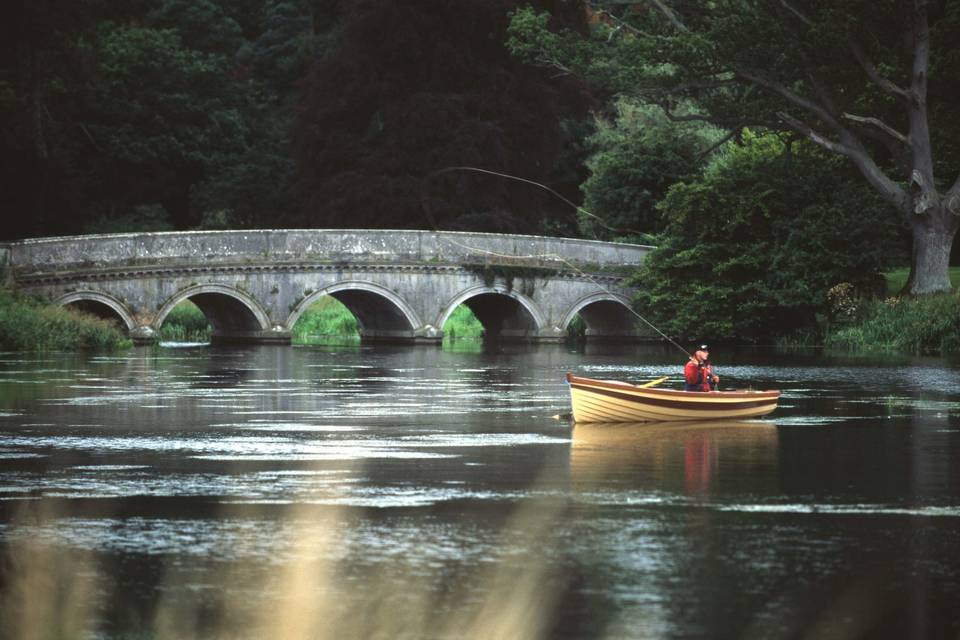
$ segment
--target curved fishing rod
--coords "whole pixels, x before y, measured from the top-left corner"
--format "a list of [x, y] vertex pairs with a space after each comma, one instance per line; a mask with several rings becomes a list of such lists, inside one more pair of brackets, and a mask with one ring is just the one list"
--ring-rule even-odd
[[[614, 298], [618, 297], [591, 276], [563, 257], [555, 254], [546, 254], [523, 256], [501, 254], [496, 252], [469, 246], [447, 237], [438, 236], [437, 238], [471, 252], [512, 260], [521, 259], [540, 259], [549, 258], [559, 261], [581, 276], [588, 280], [603, 292]], [[502, 177], [519, 181], [539, 187], [551, 193], [579, 211], [599, 221], [604, 228], [614, 231], [622, 231], [608, 226], [597, 216], [569, 200], [554, 190], [547, 186], [528, 179], [503, 173], [475, 167], [463, 166], [442, 168], [430, 175], [435, 175], [452, 171], [473, 171]], [[671, 344], [676, 347], [687, 356], [692, 358], [691, 354], [679, 344], [640, 314], [629, 305], [625, 305], [627, 310]], [[434, 231], [439, 231], [431, 215], [427, 213]], [[632, 233], [642, 233], [637, 230]]]

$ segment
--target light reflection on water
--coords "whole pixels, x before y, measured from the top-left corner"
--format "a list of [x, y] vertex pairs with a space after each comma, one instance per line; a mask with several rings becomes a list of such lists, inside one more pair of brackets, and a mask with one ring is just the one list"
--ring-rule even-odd
[[770, 420], [720, 424], [571, 426], [550, 416], [570, 411], [562, 373], [639, 381], [680, 372], [676, 356], [660, 348], [508, 348], [492, 352], [376, 348], [138, 349], [126, 356], [97, 357], [0, 355], [0, 546], [8, 560], [0, 571], [0, 617], [16, 621], [6, 635], [20, 637], [45, 620], [106, 637], [788, 637], [830, 629], [893, 637], [960, 634], [954, 599], [960, 584], [960, 378], [957, 368], [938, 360], [867, 362], [755, 351], [731, 352], [718, 369], [726, 388], [782, 388], [784, 401]]

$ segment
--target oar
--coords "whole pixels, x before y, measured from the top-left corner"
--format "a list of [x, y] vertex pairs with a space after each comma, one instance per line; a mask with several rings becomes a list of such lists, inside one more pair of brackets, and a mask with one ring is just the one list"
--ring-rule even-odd
[[637, 386], [640, 388], [644, 388], [651, 387], [655, 386], [669, 379], [671, 376], [665, 376], [654, 380]]

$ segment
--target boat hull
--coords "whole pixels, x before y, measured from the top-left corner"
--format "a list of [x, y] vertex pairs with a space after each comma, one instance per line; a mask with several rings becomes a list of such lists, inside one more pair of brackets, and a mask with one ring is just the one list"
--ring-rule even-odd
[[576, 423], [601, 423], [721, 420], [754, 418], [766, 415], [776, 409], [780, 395], [780, 391], [738, 391], [692, 392], [646, 388], [626, 383], [578, 377], [568, 373], [567, 378], [570, 388], [573, 417]]

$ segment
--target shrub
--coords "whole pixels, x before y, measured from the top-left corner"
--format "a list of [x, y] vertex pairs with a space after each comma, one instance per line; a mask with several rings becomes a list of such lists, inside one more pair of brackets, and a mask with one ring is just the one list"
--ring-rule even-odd
[[132, 343], [114, 323], [64, 307], [54, 306], [37, 300], [15, 295], [9, 292], [0, 292], [0, 349], [18, 351], [43, 351], [114, 350], [131, 347]]
[[667, 224], [661, 244], [648, 256], [632, 283], [640, 290], [636, 303], [641, 313], [666, 332], [683, 338], [724, 339], [752, 342], [790, 334], [816, 326], [818, 317], [827, 312], [827, 291], [838, 282], [847, 282], [861, 295], [879, 293], [885, 286], [879, 271], [890, 261], [903, 258], [890, 249], [896, 245], [902, 228], [895, 211], [849, 174], [849, 169], [835, 158], [825, 157], [809, 145], [794, 143], [789, 150], [777, 136], [746, 136], [743, 146], [729, 145], [696, 182], [674, 184], [659, 205]]

